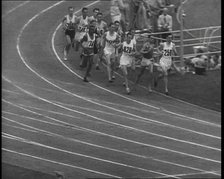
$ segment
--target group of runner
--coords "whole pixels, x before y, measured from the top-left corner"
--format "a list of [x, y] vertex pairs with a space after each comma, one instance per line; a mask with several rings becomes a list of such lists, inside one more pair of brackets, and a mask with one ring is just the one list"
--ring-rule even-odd
[[[176, 71], [181, 72], [174, 64], [172, 61], [172, 56], [177, 54], [175, 45], [172, 41], [172, 36], [171, 34], [167, 36], [166, 42], [162, 42], [159, 47], [155, 47], [152, 37], [148, 35], [140, 51], [137, 50], [136, 45], [135, 29], [130, 30], [127, 32], [123, 32], [119, 21], [112, 22], [108, 25], [103, 19], [103, 15], [98, 8], [93, 8], [93, 16], [88, 16], [88, 8], [84, 7], [82, 10], [82, 15], [78, 17], [74, 14], [74, 7], [68, 7], [68, 15], [66, 15], [62, 21], [63, 28], [65, 32], [67, 43], [64, 49], [64, 60], [68, 60], [68, 54], [71, 46], [75, 47], [75, 50], [80, 52], [80, 68], [86, 68], [86, 72], [83, 81], [88, 83], [88, 77], [92, 68], [93, 62], [94, 60], [96, 64], [96, 70], [99, 70], [99, 63], [105, 63], [107, 69], [108, 81], [109, 83], [113, 83], [115, 79], [114, 72], [120, 67], [124, 77], [124, 82], [123, 84], [126, 88], [127, 95], [131, 92], [128, 81], [128, 73], [129, 69], [135, 72], [135, 60], [137, 56], [141, 56], [141, 68], [140, 72], [136, 77], [135, 83], [132, 90], [136, 90], [136, 87], [146, 68], [149, 69], [149, 82], [148, 91], [152, 93], [152, 86], [156, 87], [159, 79], [164, 78], [165, 90], [165, 94], [168, 95], [168, 78], [167, 78], [169, 69], [173, 66]], [[162, 56], [157, 64], [154, 57], [155, 51]], [[155, 67], [160, 74], [155, 76], [153, 72]]]

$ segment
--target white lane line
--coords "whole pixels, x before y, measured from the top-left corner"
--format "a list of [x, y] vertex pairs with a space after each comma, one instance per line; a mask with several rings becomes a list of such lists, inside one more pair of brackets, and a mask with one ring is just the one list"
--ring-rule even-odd
[[[47, 118], [51, 120], [55, 120], [55, 118], [50, 117], [46, 115], [44, 115], [40, 113], [27, 109], [28, 108], [34, 109], [47, 112], [49, 113], [56, 114], [68, 117], [75, 119], [79, 119], [89, 121], [91, 121], [85, 118], [76, 117], [76, 116], [63, 113], [49, 110], [46, 110], [39, 108], [32, 107], [24, 105], [17, 105], [8, 101], [7, 101], [3, 99], [2, 100], [2, 101], [7, 103], [13, 106], [24, 110], [36, 115], [41, 116]], [[103, 123], [105, 122], [93, 121], [96, 123]], [[5, 111], [5, 113], [10, 113], [6, 111]], [[60, 123], [63, 121], [59, 121]]]
[[[68, 126], [77, 130], [78, 130], [91, 133], [95, 133], [96, 134], [105, 136], [119, 140], [121, 140], [132, 143], [139, 145], [141, 145], [158, 149], [163, 150], [174, 153], [191, 157], [200, 159], [217, 163], [221, 163], [221, 161], [211, 159], [194, 155], [174, 150], [169, 149], [148, 144], [131, 140], [116, 136], [101, 132], [89, 129], [82, 127], [77, 126], [69, 124], [67, 124], [67, 128]], [[32, 128], [36, 129], [38, 128], [32, 127], [27, 125], [10, 119], [6, 117], [2, 116], [2, 118], [15, 123], [19, 124], [23, 126]], [[38, 120], [36, 120], [40, 122], [51, 123], [45, 121]], [[51, 124], [60, 126], [60, 125], [61, 124], [52, 123]], [[61, 126], [65, 127], [66, 126], [61, 125]], [[38, 130], [43, 131], [45, 130], [40, 130], [40, 129]], [[64, 121], [63, 123], [65, 123]]]
[[[62, 136], [58, 134], [52, 133], [48, 131], [42, 132], [44, 131], [32, 130], [28, 130], [25, 128], [20, 127], [11, 125], [8, 125], [3, 122], [2, 124], [5, 125], [15, 128], [32, 132], [37, 133], [37, 132], [41, 134], [42, 135], [44, 135], [52, 137], [56, 137], [73, 142], [80, 143], [89, 146], [99, 148], [106, 150], [107, 150], [120, 153], [127, 155], [128, 155], [145, 159], [150, 159], [159, 162], [167, 164], [172, 165], [183, 168], [186, 168], [202, 172], [205, 172], [205, 170], [189, 166], [179, 164], [163, 160], [157, 159], [155, 158], [142, 155], [140, 155], [133, 153], [112, 148], [102, 146], [91, 143], [86, 142], [72, 138]], [[219, 174], [215, 173], [212, 174], [220, 176]]]
[[73, 168], [89, 172], [105, 176], [113, 177], [118, 178], [123, 178], [118, 176], [108, 174], [106, 173], [101, 172], [85, 168], [69, 164], [56, 161], [47, 159], [45, 158], [38, 157], [33, 155], [31, 155], [24, 153], [18, 152], [13, 150], [5, 149], [7, 148], [2, 148], [2, 150], [8, 152], [13, 153], [15, 154], [24, 156], [32, 158], [43, 161], [53, 163], [58, 165], [62, 165], [64, 166]]
[[[25, 130], [26, 131], [38, 133], [38, 131], [37, 130], [33, 130], [21, 127], [20, 127], [13, 125], [8, 124], [3, 122], [2, 125], [5, 126], [6, 126], [18, 129]], [[4, 129], [4, 128], [3, 127], [3, 129]]]
[[[114, 103], [110, 102], [97, 99], [93, 98], [87, 98], [87, 97], [85, 98], [92, 101], [96, 101], [99, 102], [113, 105], [126, 108], [130, 109], [134, 109], [135, 110], [144, 112], [149, 113], [156, 113], [155, 111], [149, 110], [145, 110], [131, 106], [119, 104], [118, 103]], [[35, 86], [30, 84], [18, 82], [15, 82], [15, 84], [19, 84], [28, 86], [32, 87], [36, 89], [40, 89], [46, 91], [57, 93], [58, 93], [71, 96], [72, 95], [63, 92], [51, 89], [40, 87]], [[70, 83], [63, 82], [65, 83], [63, 84], [70, 84], [76, 86], [78, 86], [84, 88], [89, 88], [88, 86], [84, 86], [76, 84]], [[62, 81], [59, 82], [63, 83]], [[59, 80], [54, 80], [57, 81]], [[184, 118], [179, 118], [182, 119]], [[186, 120], [188, 120], [187, 118]]]
[[4, 92], [6, 92], [18, 95], [20, 95], [20, 93], [14, 91], [3, 89], [1, 90]]
[[2, 14], [2, 18], [16, 10], [17, 8], [21, 7], [30, 2], [31, 1], [26, 1], [22, 3], [8, 11], [3, 15]]
[[[180, 177], [185, 176], [189, 176], [189, 178], [192, 178], [191, 174], [192, 175], [202, 175], [209, 174], [213, 174], [217, 172], [220, 172], [218, 171], [204, 171], [204, 172], [190, 173], [182, 174], [172, 175], [175, 176], [179, 176]], [[167, 178], [165, 177], [154, 177], [156, 178], [160, 178], [158, 179], [163, 178]], [[198, 177], [202, 178], [199, 176], [195, 177], [196, 178], [200, 178]], [[207, 178], [209, 177], [205, 177], [203, 178]], [[219, 176], [221, 176], [220, 174]], [[213, 176], [212, 178], [214, 178]]]
[[[153, 125], [153, 124], [155, 125], [159, 125], [159, 126], [161, 125], [153, 122], [154, 121], [143, 120], [139, 120], [135, 118], [132, 118], [124, 116], [118, 115], [111, 113], [106, 112], [98, 110], [96, 110], [88, 108], [78, 106], [70, 105], [69, 105], [62, 103], [54, 101], [51, 101], [56, 103], [58, 104], [66, 106], [66, 105], [71, 107], [75, 107], [88, 110], [88, 111], [92, 111], [101, 113], [105, 114], [110, 115], [121, 117], [122, 117], [132, 120], [142, 122], [148, 123]], [[25, 111], [28, 108], [35, 109], [48, 112], [57, 114], [65, 116], [72, 117], [66, 114], [53, 111], [47, 110], [43, 110], [45, 109], [29, 106], [28, 106], [21, 104], [15, 105], [17, 104], [10, 103], [10, 102], [3, 99], [2, 100], [2, 101], [17, 107], [20, 108], [24, 109]], [[22, 108], [21, 106], [25, 107], [27, 108]]]
[[[69, 115], [65, 113], [58, 112], [56, 111], [48, 110], [41, 108], [34, 107], [21, 104], [17, 104], [17, 105], [3, 99], [1, 100], [4, 102], [5, 102], [14, 106], [25, 110], [28, 111], [27, 108], [29, 108], [37, 110], [46, 112], [54, 114], [56, 114], [68, 117], [79, 119], [81, 119], [81, 118], [75, 117], [71, 115]], [[152, 122], [138, 120], [134, 118], [129, 117], [121, 115], [114, 114], [112, 113], [106, 112], [99, 110], [97, 110], [89, 108], [82, 107], [78, 106], [70, 105], [70, 107], [75, 107], [86, 110], [96, 112], [103, 114], [107, 114], [108, 115], [120, 117], [128, 119], [133, 120], [139, 121], [152, 124]], [[32, 113], [36, 113], [35, 114], [43, 116], [48, 118], [48, 116], [44, 115], [41, 114], [36, 112], [32, 112]], [[58, 104], [66, 106], [67, 105], [56, 101], [51, 101], [54, 102]], [[86, 120], [84, 119], [82, 117], [82, 120]], [[101, 123], [105, 123], [103, 122], [98, 122]], [[93, 122], [97, 122], [99, 121], [95, 121]], [[67, 106], [69, 106], [68, 104]]]
[[[159, 108], [155, 106], [144, 103], [133, 99], [119, 94], [117, 93], [102, 87], [92, 82], [88, 82], [91, 84], [110, 93], [115, 95], [137, 103], [146, 106], [156, 109], [171, 113], [174, 115], [180, 116], [193, 120], [197, 121], [201, 123], [211, 125], [216, 126], [221, 128], [221, 125], [205, 121], [192, 117], [191, 117], [184, 115], [180, 114], [170, 111]], [[61, 24], [59, 24], [55, 30], [52, 37], [52, 48], [57, 58], [61, 63], [64, 66], [72, 73], [76, 76], [81, 79], [84, 79], [80, 75], [75, 72], [62, 61], [57, 52], [55, 49], [54, 43], [56, 34], [58, 30], [61, 26]]]
[[96, 160], [102, 162], [108, 163], [120, 166], [125, 167], [142, 171], [147, 172], [158, 174], [163, 176], [175, 178], [180, 178], [178, 177], [173, 177], [173, 175], [171, 175], [160, 172], [155, 171], [142, 168], [135, 166], [130, 165], [123, 163], [113, 161], [100, 158], [91, 156], [90, 155], [86, 155], [79, 153], [66, 150], [65, 150], [58, 148], [47, 145], [46, 145], [36, 142], [29, 140], [5, 133], [3, 132], [2, 138], [3, 137], [13, 140], [16, 140], [20, 142], [26, 143], [37, 146], [53, 150], [69, 154], [79, 156], [90, 159]]
[[[208, 134], [200, 132], [195, 131], [188, 129], [165, 123], [154, 120], [153, 120], [139, 116], [135, 115], [134, 114], [123, 111], [107, 106], [104, 105], [96, 102], [90, 101], [92, 100], [87, 100], [83, 97], [70, 92], [60, 87], [49, 81], [45, 78], [39, 74], [31, 68], [24, 62], [27, 67], [37, 75], [41, 78], [43, 79], [54, 86], [66, 92], [79, 98], [83, 99], [87, 101], [104, 107], [115, 110], [116, 111], [120, 112], [124, 114], [130, 115], [130, 116], [142, 119], [147, 121], [151, 121], [156, 123], [168, 126], [174, 128], [183, 130], [194, 133], [201, 135], [207, 136], [212, 138], [221, 139], [221, 137]], [[48, 103], [50, 103], [54, 105], [56, 105], [60, 107], [74, 112], [74, 111], [84, 115], [88, 115], [87, 116], [90, 117], [94, 118], [100, 120], [102, 119], [93, 116], [82, 113], [78, 111], [74, 110], [71, 109], [58, 104], [54, 103], [51, 101], [47, 100], [43, 98], [40, 99], [42, 99]], [[14, 84], [10, 80], [3, 76], [3, 79], [7, 81], [23, 91], [28, 94], [32, 96], [33, 95], [36, 97], [34, 98], [39, 98], [39, 97], [21, 88]], [[21, 55], [21, 59], [24, 60], [22, 56]]]
[[[154, 133], [139, 129], [129, 126], [113, 122], [102, 119], [98, 117], [93, 116], [82, 112], [65, 107], [56, 103], [50, 102], [52, 101], [46, 100], [52, 104], [68, 110], [76, 113], [81, 114], [85, 116], [87, 116], [102, 122], [113, 125], [130, 130], [132, 130], [138, 132], [147, 134], [159, 137], [171, 140], [178, 142], [180, 142], [197, 146], [198, 147], [200, 147], [210, 149], [218, 151], [221, 151], [221, 149], [212, 147], [210, 146], [200, 144], [184, 140], [178, 139], [171, 137], [166, 136]], [[50, 118], [52, 120], [60, 122], [62, 121], [58, 120], [57, 120], [54, 118], [47, 117]], [[17, 115], [17, 116], [26, 117], [26, 116], [21, 115]], [[7, 113], [9, 112], [4, 112], [3, 110], [3, 113]], [[3, 101], [7, 101], [5, 100], [3, 99]], [[13, 114], [12, 112], [11, 114]]]

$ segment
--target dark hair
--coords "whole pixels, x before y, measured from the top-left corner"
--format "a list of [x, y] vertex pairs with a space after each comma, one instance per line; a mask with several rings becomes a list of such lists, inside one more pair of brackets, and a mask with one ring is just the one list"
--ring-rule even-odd
[[94, 20], [93, 18], [90, 22], [91, 25], [93, 22], [96, 22], [95, 18]]
[[95, 27], [93, 24], [90, 24], [89, 27], [89, 29], [93, 29], [94, 31]]
[[199, 48], [197, 52], [198, 53], [203, 53], [204, 51], [203, 50]]
[[94, 7], [93, 12], [97, 10], [97, 11], [101, 11], [100, 10], [99, 8], [95, 8]]
[[114, 24], [117, 23], [121, 24], [120, 23], [117, 19], [115, 22], [114, 20]]
[[83, 10], [88, 10], [88, 8], [87, 7], [83, 7], [82, 10], [83, 13], [85, 11]]
[[126, 36], [131, 35], [132, 37], [132, 35], [129, 31], [126, 35]]
[[109, 24], [109, 28], [110, 27], [115, 24], [112, 22]]
[[172, 36], [172, 33], [168, 33], [166, 34], [168, 38], [169, 35], [170, 36]]
[[102, 12], [98, 12], [97, 15], [98, 16], [99, 15], [103, 15], [103, 13]]
[[74, 7], [70, 6], [69, 5], [68, 9], [74, 9]]

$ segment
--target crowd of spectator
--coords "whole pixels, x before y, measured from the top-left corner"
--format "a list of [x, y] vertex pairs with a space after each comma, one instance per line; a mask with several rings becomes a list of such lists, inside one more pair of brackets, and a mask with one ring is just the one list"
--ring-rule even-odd
[[[111, 6], [110, 11], [112, 23], [113, 22], [117, 20], [120, 21], [123, 30], [126, 31], [130, 29], [136, 29], [140, 30], [145, 29], [149, 29], [153, 32], [158, 32], [171, 31], [172, 29], [172, 18], [173, 17], [168, 14], [168, 8], [173, 6], [172, 5], [170, 1], [171, 0], [111, 0]], [[164, 35], [162, 38], [166, 38]]]

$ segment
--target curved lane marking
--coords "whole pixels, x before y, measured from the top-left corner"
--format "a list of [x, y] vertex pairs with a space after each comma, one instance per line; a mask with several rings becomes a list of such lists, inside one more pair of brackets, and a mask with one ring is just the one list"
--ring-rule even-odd
[[43, 161], [52, 163], [65, 166], [68, 167], [69, 167], [82, 170], [84, 171], [88, 171], [89, 172], [98, 174], [111, 177], [120, 178], [122, 179], [122, 177], [117, 176], [104, 173], [96, 171], [93, 170], [80, 167], [69, 164], [64, 163], [52, 160], [51, 160], [44, 158], [39, 157], [32, 155], [30, 155], [28, 154], [15, 151], [4, 148], [2, 148], [2, 150], [8, 152], [13, 153], [15, 154], [24, 156], [36, 159]]
[[30, 2], [31, 1], [26, 1], [22, 3], [8, 11], [3, 15], [2, 14], [2, 18], [6, 16], [14, 11], [18, 8], [21, 7]]
[[179, 177], [174, 177], [171, 175], [166, 174], [159, 172], [154, 171], [143, 168], [137, 167], [123, 163], [113, 161], [100, 158], [87, 155], [86, 155], [79, 153], [66, 150], [65, 150], [58, 148], [47, 145], [37, 142], [23, 138], [16, 136], [8, 134], [3, 132], [3, 134], [2, 136], [9, 139], [18, 141], [40, 147], [49, 149], [65, 153], [69, 154], [83, 157], [89, 159], [96, 160], [102, 162], [108, 163], [120, 166], [138, 170], [151, 173], [154, 173], [168, 177], [177, 178], [179, 179]]
[[[90, 143], [74, 139], [73, 139], [66, 137], [58, 135], [54, 133], [49, 133], [49, 131], [43, 132], [42, 133], [40, 131], [32, 129], [29, 130], [29, 129], [16, 126], [5, 124], [3, 121], [3, 125], [4, 125], [15, 128], [19, 129], [24, 130], [35, 133], [40, 133], [44, 135], [50, 136], [52, 137], [56, 137], [63, 138], [65, 140], [70, 140], [70, 141], [79, 143], [94, 147], [103, 149], [116, 152], [121, 153], [128, 155], [130, 155], [136, 157], [147, 159], [151, 159], [155, 161], [167, 164], [172, 165], [183, 168], [186, 168], [202, 172], [206, 172], [205, 170], [193, 167], [183, 165], [167, 161], [158, 159], [155, 158], [142, 155], [140, 155], [124, 151], [123, 151], [116, 149], [106, 147]], [[218, 176], [222, 176], [221, 175], [214, 172], [213, 174]]]

